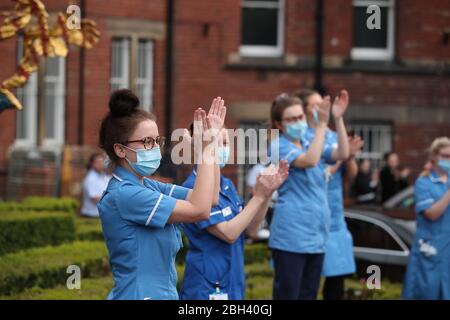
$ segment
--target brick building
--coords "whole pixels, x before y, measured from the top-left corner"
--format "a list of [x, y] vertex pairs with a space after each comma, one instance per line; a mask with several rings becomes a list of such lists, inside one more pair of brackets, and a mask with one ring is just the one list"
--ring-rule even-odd
[[[54, 181], [53, 188], [38, 188], [41, 193], [68, 194], [67, 181], [78, 181], [83, 171], [69, 168], [81, 167], [87, 149], [96, 144], [99, 122], [107, 110], [108, 95], [113, 88], [129, 87], [137, 92], [146, 108], [153, 110], [158, 118], [161, 132], [188, 125], [195, 107], [208, 105], [212, 97], [219, 95], [225, 98], [229, 109], [229, 126], [259, 127], [266, 126], [271, 100], [281, 92], [291, 92], [302, 87], [315, 87], [334, 95], [342, 88], [347, 88], [351, 96], [351, 107], [346, 118], [367, 141], [363, 156], [379, 161], [383, 153], [390, 150], [398, 151], [403, 163], [418, 172], [426, 158], [425, 149], [434, 137], [450, 134], [450, 43], [450, 0], [389, 0], [377, 1], [355, 0], [230, 0], [224, 1], [202, 0], [102, 0], [66, 1], [44, 0], [49, 12], [65, 11], [68, 4], [77, 3], [82, 7], [83, 16], [97, 21], [102, 34], [99, 44], [92, 50], [73, 49], [66, 59], [53, 59], [29, 85], [18, 93], [24, 103], [24, 112], [8, 111], [0, 114], [0, 184], [2, 197], [21, 197], [37, 190], [27, 192], [23, 186], [37, 176], [39, 181]], [[12, 74], [20, 52], [20, 38], [1, 42], [0, 80]], [[45, 137], [38, 147], [37, 135], [39, 124], [35, 116], [40, 105], [39, 93], [43, 87], [47, 87]], [[365, 22], [372, 14], [365, 11], [370, 4], [379, 5], [381, 16], [381, 30], [368, 30]], [[242, 191], [246, 165], [237, 169], [228, 168]], [[0, 10], [11, 9], [11, 3], [2, 0]], [[65, 161], [71, 165], [60, 166]]]

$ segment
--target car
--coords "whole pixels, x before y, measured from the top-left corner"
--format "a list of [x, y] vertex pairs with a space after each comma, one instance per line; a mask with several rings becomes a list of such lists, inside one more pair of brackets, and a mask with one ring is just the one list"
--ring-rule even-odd
[[382, 204], [382, 206], [370, 205], [351, 205], [351, 207], [355, 209], [374, 212], [378, 212], [395, 219], [412, 220], [416, 220], [416, 215], [414, 210], [415, 206], [414, 187], [410, 186], [395, 195]]
[[[411, 248], [416, 230], [416, 221], [400, 218], [393, 218], [386, 215], [384, 213], [350, 208], [346, 208], [344, 213], [348, 228], [353, 237], [353, 250], [356, 262], [357, 274], [360, 278], [368, 278], [367, 267], [373, 265], [379, 266], [381, 271], [381, 276], [395, 282], [402, 282], [405, 274]], [[267, 242], [270, 235], [269, 230], [265, 228], [260, 230], [259, 237], [249, 242]]]
[[361, 277], [367, 277], [367, 267], [371, 265], [376, 265], [380, 267], [382, 277], [386, 277], [392, 281], [399, 282], [403, 281], [416, 228], [416, 224], [414, 220], [401, 219], [389, 217], [382, 213], [352, 209], [345, 209], [345, 217], [348, 228], [353, 237], [353, 249], [357, 266], [357, 274]]
[[[348, 228], [352, 235], [354, 245], [353, 249], [357, 267], [357, 275], [363, 278], [367, 277], [367, 267], [371, 265], [376, 265], [380, 267], [382, 275], [391, 280], [397, 282], [402, 282], [405, 274], [411, 248], [416, 230], [416, 215], [414, 209], [415, 205], [414, 192], [414, 187], [410, 186], [394, 196], [384, 203], [382, 207], [360, 206], [354, 206], [345, 208], [345, 217]], [[266, 242], [271, 234], [267, 227], [258, 232], [258, 239], [253, 242]]]

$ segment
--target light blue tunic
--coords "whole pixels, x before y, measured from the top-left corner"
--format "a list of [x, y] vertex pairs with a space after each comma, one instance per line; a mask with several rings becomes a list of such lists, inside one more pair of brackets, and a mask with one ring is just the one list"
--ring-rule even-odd
[[177, 286], [177, 275], [175, 267], [175, 257], [182, 244], [180, 232], [178, 226], [167, 222], [175, 206], [177, 199], [186, 199], [189, 189], [169, 184], [165, 184], [145, 178], [144, 185], [140, 183], [139, 179], [126, 169], [119, 166], [115, 170], [112, 178], [98, 205], [104, 236], [109, 253], [109, 257], [115, 284], [107, 299], [141, 300], [146, 299], [178, 299]]
[[[275, 249], [296, 253], [307, 253], [316, 254], [325, 252], [330, 223], [330, 211], [328, 206], [326, 174], [321, 164], [307, 169], [296, 168], [291, 166], [289, 170], [289, 177], [278, 190], [279, 197], [275, 209], [270, 232], [269, 247]], [[299, 156], [305, 153], [308, 147], [307, 141], [302, 141], [304, 148], [299, 148], [285, 135], [281, 134], [278, 139], [272, 141], [271, 150], [272, 155], [278, 150], [280, 159], [286, 159], [290, 165]], [[332, 148], [326, 147], [322, 155], [325, 162], [331, 162]]]
[[[327, 194], [328, 198], [328, 202], [331, 214], [330, 232], [326, 246], [322, 275], [328, 277], [346, 275], [354, 273], [356, 269], [353, 251], [353, 241], [352, 236], [347, 227], [344, 215], [343, 184], [343, 176], [345, 172], [345, 165], [341, 165], [338, 171], [329, 177]], [[337, 144], [338, 140], [336, 132], [328, 130], [325, 136], [325, 148], [337, 148]], [[314, 134], [314, 130], [309, 129], [307, 135], [308, 140], [312, 141]], [[328, 164], [322, 161], [322, 165], [326, 168]]]
[[415, 194], [417, 221], [417, 229], [411, 251], [402, 295], [404, 299], [450, 299], [450, 205], [439, 219], [433, 221], [425, 217], [424, 212], [430, 208], [443, 197], [450, 187], [450, 183], [444, 183], [437, 175], [434, 170], [419, 177], [416, 182], [415, 187]]

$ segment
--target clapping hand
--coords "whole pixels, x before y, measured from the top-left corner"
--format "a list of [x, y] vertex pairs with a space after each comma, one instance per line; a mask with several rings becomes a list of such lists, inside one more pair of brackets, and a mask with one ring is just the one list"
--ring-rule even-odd
[[333, 115], [335, 119], [339, 119], [342, 118], [348, 107], [349, 103], [349, 95], [347, 91], [343, 89], [340, 93], [340, 95], [336, 97], [333, 103], [332, 110]]
[[256, 183], [255, 188], [255, 195], [260, 196], [267, 198], [271, 197], [272, 193], [276, 190], [285, 182], [288, 177], [289, 173], [289, 163], [285, 160], [281, 160], [278, 167], [272, 165], [264, 170], [259, 176]]

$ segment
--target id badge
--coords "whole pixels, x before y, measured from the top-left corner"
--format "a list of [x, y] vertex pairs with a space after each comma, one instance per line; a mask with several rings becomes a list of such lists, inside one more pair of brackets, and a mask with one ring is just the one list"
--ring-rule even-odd
[[224, 217], [226, 217], [232, 214], [232, 210], [230, 206], [227, 207], [223, 209], [222, 208], [222, 213]]
[[229, 300], [228, 298], [228, 294], [223, 292], [215, 292], [209, 295], [209, 300]]

